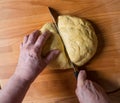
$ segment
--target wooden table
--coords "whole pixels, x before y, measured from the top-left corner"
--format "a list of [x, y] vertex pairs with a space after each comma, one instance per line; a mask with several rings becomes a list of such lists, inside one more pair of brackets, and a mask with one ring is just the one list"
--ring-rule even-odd
[[[35, 30], [41, 28], [41, 26], [47, 22], [51, 22], [51, 18], [48, 11], [47, 6], [49, 6], [56, 10], [60, 14], [67, 14], [74, 15], [79, 17], [83, 17], [91, 21], [91, 22], [95, 28], [99, 41], [98, 51], [92, 60], [83, 67], [85, 69], [88, 71], [88, 76], [103, 86], [104, 89], [108, 92], [110, 92], [120, 88], [120, 30], [120, 1], [118, 0], [57, 0], [59, 1], [53, 0], [23, 0], [25, 1], [19, 0], [1, 0], [0, 3], [0, 82], [2, 86], [7, 82], [10, 77], [14, 72], [17, 63], [19, 52], [19, 45], [25, 35], [30, 33]], [[24, 103], [78, 103], [77, 99], [75, 95], [74, 91], [76, 87], [76, 81], [73, 74], [73, 70], [57, 71], [52, 71], [46, 68], [38, 77], [31, 86], [23, 102]], [[109, 95], [114, 103], [119, 103], [120, 92], [118, 91]]]

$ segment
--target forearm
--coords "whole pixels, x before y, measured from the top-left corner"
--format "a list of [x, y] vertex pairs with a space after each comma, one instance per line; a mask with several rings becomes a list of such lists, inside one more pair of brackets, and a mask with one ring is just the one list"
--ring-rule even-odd
[[21, 103], [27, 91], [30, 86], [31, 82], [23, 80], [14, 74], [10, 79], [6, 85], [0, 92], [1, 92], [0, 95], [0, 103]]

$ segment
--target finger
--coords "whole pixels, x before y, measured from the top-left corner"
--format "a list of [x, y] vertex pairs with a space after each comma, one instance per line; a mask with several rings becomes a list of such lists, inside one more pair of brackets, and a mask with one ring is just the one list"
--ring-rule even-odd
[[34, 44], [40, 34], [40, 32], [41, 31], [38, 30], [34, 31], [34, 32], [30, 34], [28, 39], [27, 44]]
[[81, 70], [79, 73], [77, 81], [77, 86], [79, 87], [83, 86], [87, 76], [85, 70]]
[[94, 82], [93, 83], [94, 87], [99, 91], [102, 92], [100, 91], [104, 92], [104, 89], [98, 84]]
[[27, 44], [27, 42], [29, 35], [25, 35], [27, 36], [24, 36], [23, 42], [23, 46], [26, 42]]
[[36, 49], [40, 51], [40, 54], [43, 47], [45, 44], [45, 43], [50, 36], [52, 34], [48, 31], [47, 31], [45, 32], [39, 36], [35, 44], [35, 48], [38, 48]]
[[92, 81], [87, 79], [87, 80], [84, 81], [84, 84], [86, 88], [90, 90], [91, 89], [93, 88], [93, 82]]
[[50, 52], [46, 57], [45, 60], [46, 65], [47, 64], [58, 56], [60, 52], [59, 50], [53, 50], [51, 51]]

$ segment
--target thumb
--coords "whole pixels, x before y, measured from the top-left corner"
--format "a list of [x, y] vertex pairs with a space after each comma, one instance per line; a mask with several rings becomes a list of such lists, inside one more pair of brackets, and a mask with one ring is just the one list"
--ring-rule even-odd
[[58, 56], [60, 52], [59, 50], [51, 50], [45, 59], [45, 61], [47, 64]]
[[83, 86], [87, 76], [85, 70], [81, 70], [79, 73], [77, 81], [77, 87], [82, 87]]

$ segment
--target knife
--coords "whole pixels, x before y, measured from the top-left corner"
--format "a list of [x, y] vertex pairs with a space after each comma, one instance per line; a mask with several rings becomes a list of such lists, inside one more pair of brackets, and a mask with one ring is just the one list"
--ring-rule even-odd
[[[49, 7], [48, 8], [49, 12], [55, 25], [56, 31], [57, 29], [58, 34], [60, 34], [59, 30], [58, 29], [57, 22], [58, 24], [58, 16], [59, 16], [57, 12], [58, 11], [56, 11], [53, 9]], [[67, 52], [66, 52], [68, 56], [69, 62], [74, 71], [74, 75], [76, 78], [77, 79], [79, 72], [77, 66], [74, 65], [71, 61]]]

